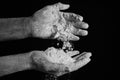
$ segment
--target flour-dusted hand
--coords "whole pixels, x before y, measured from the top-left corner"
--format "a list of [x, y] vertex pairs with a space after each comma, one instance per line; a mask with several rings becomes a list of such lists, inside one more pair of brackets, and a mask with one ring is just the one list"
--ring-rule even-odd
[[69, 5], [68, 4], [56, 3], [57, 4], [46, 6], [48, 7], [45, 7], [42, 9], [38, 11], [34, 14], [32, 23], [33, 27], [33, 35], [37, 37], [45, 38], [49, 38], [49, 37], [53, 36], [54, 40], [56, 38], [63, 40], [79, 40], [79, 37], [75, 35], [79, 35], [84, 36], [88, 34], [87, 30], [83, 30], [83, 29], [87, 29], [88, 28], [88, 24], [84, 22], [81, 21], [83, 21], [83, 17], [79, 15], [73, 13], [69, 13], [68, 11], [68, 13], [62, 12], [59, 10], [64, 10], [69, 8]]
[[33, 51], [31, 58], [32, 56], [32, 64], [31, 62], [32, 66], [32, 69], [38, 70], [46, 73], [51, 74], [58, 76], [60, 76], [69, 72], [69, 69], [63, 64], [59, 63], [55, 63], [51, 62], [49, 58], [47, 58], [51, 56], [49, 55], [48, 55], [44, 52], [39, 51], [35, 51], [34, 53]]
[[[45, 51], [36, 51], [32, 53], [33, 65], [34, 69], [36, 69], [47, 73], [57, 75], [55, 76], [60, 76], [65, 74], [71, 72], [75, 71], [79, 69], [89, 62], [90, 60], [91, 53], [88, 53], [86, 52], [82, 54], [81, 53], [80, 55], [78, 51], [71, 51], [67, 53], [66, 54], [63, 50], [59, 49], [56, 49], [52, 47], [50, 48], [49, 48]], [[74, 55], [79, 55], [77, 56]], [[71, 56], [76, 56], [74, 57]]]
[[35, 13], [33, 16], [33, 23], [32, 21], [33, 29], [33, 35], [37, 37], [46, 38], [50, 37], [54, 32], [55, 34], [55, 31], [53, 27], [53, 24], [57, 21], [58, 21], [59, 16], [58, 12], [59, 14], [59, 10], [64, 10], [70, 7], [68, 6], [70, 5], [58, 3], [57, 4], [51, 5], [49, 5], [43, 8], [36, 12]]

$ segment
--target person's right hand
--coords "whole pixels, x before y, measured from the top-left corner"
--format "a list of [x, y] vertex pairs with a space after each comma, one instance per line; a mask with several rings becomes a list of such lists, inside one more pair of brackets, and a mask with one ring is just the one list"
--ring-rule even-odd
[[[44, 52], [42, 51], [33, 51], [32, 53], [32, 57], [31, 55], [33, 62], [32, 60], [34, 69], [36, 69], [46, 73], [52, 74], [57, 76], [61, 76], [67, 73], [75, 71], [79, 69], [91, 61], [90, 60], [91, 53], [87, 52], [85, 52], [81, 54], [80, 54], [76, 51], [72, 51], [68, 53], [69, 54], [62, 52], [64, 51], [53, 49], [55, 48], [50, 48]], [[71, 57], [74, 56], [76, 57]], [[78, 56], [75, 56], [76, 55]]]

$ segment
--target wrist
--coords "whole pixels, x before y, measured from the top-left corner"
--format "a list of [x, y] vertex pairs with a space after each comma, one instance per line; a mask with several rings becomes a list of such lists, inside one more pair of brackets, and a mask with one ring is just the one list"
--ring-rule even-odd
[[24, 63], [22, 64], [24, 69], [31, 69], [32, 67], [32, 62], [31, 55], [31, 51], [30, 53], [28, 52], [29, 53], [21, 54], [22, 60], [20, 60]]
[[33, 17], [26, 17], [24, 21], [24, 30], [25, 28], [24, 35], [25, 35], [29, 37], [30, 36], [32, 36], [33, 32], [33, 28], [32, 21], [33, 23], [32, 18]]
[[31, 51], [31, 52], [26, 54], [28, 58], [27, 57], [28, 61], [27, 63], [28, 65], [28, 69], [36, 69], [36, 63], [34, 59], [35, 55], [36, 55], [37, 51]]

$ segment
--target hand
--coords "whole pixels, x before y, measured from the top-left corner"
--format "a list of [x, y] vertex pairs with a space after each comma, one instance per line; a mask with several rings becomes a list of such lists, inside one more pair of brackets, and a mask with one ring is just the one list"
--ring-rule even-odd
[[[36, 69], [47, 73], [57, 75], [55, 76], [60, 76], [67, 73], [75, 71], [79, 69], [88, 63], [90, 60], [91, 53], [85, 52], [81, 54], [78, 53], [78, 51], [71, 51], [67, 53], [63, 52], [65, 51], [54, 49], [56, 48], [49, 48], [45, 51], [35, 51], [32, 53], [32, 57], [34, 69]], [[74, 58], [71, 57], [74, 56], [76, 57], [72, 57]], [[74, 55], [78, 55], [76, 56]]]
[[35, 13], [33, 19], [34, 21], [32, 22], [33, 26], [33, 32], [34, 36], [44, 38], [48, 38], [52, 36], [54, 37], [52, 38], [57, 38], [63, 40], [77, 40], [80, 38], [76, 36], [74, 35], [80, 35], [84, 36], [88, 34], [87, 30], [83, 30], [81, 29], [86, 29], [88, 28], [88, 24], [84, 22], [82, 22], [83, 18], [82, 16], [72, 13], [65, 13], [60, 11], [60, 10], [64, 10], [69, 8], [69, 5], [60, 3], [56, 3], [58, 4], [50, 5], [40, 10]]

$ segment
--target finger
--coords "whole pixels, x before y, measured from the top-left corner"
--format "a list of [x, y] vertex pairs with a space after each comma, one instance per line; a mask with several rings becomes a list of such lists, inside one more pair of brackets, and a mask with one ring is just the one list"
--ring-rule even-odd
[[89, 52], [84, 52], [79, 55], [72, 58], [76, 60], [76, 61], [81, 60], [85, 58], [89, 58], [91, 55], [91, 53]]
[[71, 6], [69, 4], [65, 4], [58, 2], [60, 3], [58, 3], [53, 6], [59, 10], [65, 10], [69, 8]]
[[89, 25], [87, 23], [83, 22], [78, 22], [72, 25], [77, 28], [88, 29]]
[[71, 5], [67, 4], [58, 3], [59, 9], [62, 10], [68, 9], [70, 6]]
[[81, 28], [86, 29], [88, 29], [89, 25], [87, 23], [83, 22], [79, 25], [81, 25]]
[[77, 28], [74, 32], [75, 35], [85, 36], [88, 35], [88, 31], [86, 30], [78, 29], [77, 31]]
[[71, 57], [79, 54], [79, 51], [71, 51], [66, 54], [69, 55]]
[[87, 53], [85, 54], [80, 57], [79, 58], [77, 62], [75, 62], [74, 67], [75, 65], [74, 70], [77, 70], [85, 65], [90, 62], [90, 59], [91, 53]]
[[83, 17], [77, 14], [71, 13], [63, 13], [63, 17], [65, 18], [66, 22], [77, 23], [78, 22], [82, 22], [83, 21]]
[[83, 58], [85, 59], [78, 61], [80, 62], [75, 63], [76, 65], [75, 64], [76, 68], [77, 69], [78, 69], [84, 66], [88, 63], [90, 62], [90, 58]]
[[80, 39], [79, 37], [74, 35], [70, 33], [70, 34], [63, 36], [60, 38], [62, 41], [67, 41], [68, 40], [72, 41], [76, 41]]

